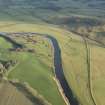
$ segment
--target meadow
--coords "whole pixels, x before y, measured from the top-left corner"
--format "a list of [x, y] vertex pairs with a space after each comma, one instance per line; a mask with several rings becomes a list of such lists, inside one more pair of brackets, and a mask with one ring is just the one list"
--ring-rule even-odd
[[[22, 32], [25, 30], [26, 30], [25, 32], [30, 32], [45, 33], [43, 34], [47, 33], [52, 36], [56, 38], [59, 43], [60, 47], [62, 51], [62, 62], [64, 70], [64, 73], [67, 80], [75, 95], [81, 104], [89, 105], [93, 105], [94, 104], [92, 99], [91, 97], [89, 85], [90, 83], [88, 67], [87, 63], [86, 46], [84, 41], [82, 37], [75, 35], [74, 34], [67, 31], [54, 26], [48, 26], [47, 28], [47, 25], [43, 27], [42, 25], [24, 24], [17, 24], [17, 25], [9, 27], [10, 28], [1, 29], [2, 33], [5, 29], [8, 32]], [[21, 79], [19, 80], [25, 80], [25, 79], [31, 83], [32, 83], [30, 76], [33, 77], [32, 79], [37, 78], [38, 75], [36, 71], [34, 75], [29, 73], [31, 73], [31, 72], [25, 71], [25, 74], [24, 76], [24, 70], [22, 68], [23, 72], [23, 74], [19, 69], [18, 71], [18, 66], [9, 74], [9, 78], [14, 78], [14, 74], [15, 76], [16, 77]], [[31, 54], [23, 54], [21, 59], [23, 58], [23, 61], [25, 63], [21, 63], [19, 67], [26, 67], [22, 64], [27, 64], [26, 68], [28, 68], [28, 64], [31, 65], [32, 65], [31, 67], [33, 67], [33, 63], [34, 62], [36, 62], [34, 65], [36, 64], [35, 68], [36, 67], [38, 67], [42, 72], [41, 67], [44, 68], [42, 63], [41, 65], [41, 66], [37, 66], [37, 65], [41, 64], [40, 63], [39, 64], [36, 56], [36, 61], [33, 60], [33, 55], [29, 56], [27, 56]], [[90, 41], [88, 42], [92, 45], [90, 46], [94, 46], [94, 48], [98, 48], [97, 47], [95, 42], [91, 42], [91, 44]], [[39, 91], [40, 93], [39, 87], [40, 86], [36, 85], [35, 86]], [[29, 60], [31, 57], [32, 61], [30, 64]], [[47, 75], [49, 75], [48, 71], [46, 72], [44, 73]], [[29, 81], [26, 75], [25, 77], [26, 74], [29, 75]], [[97, 94], [93, 92], [94, 96], [95, 97], [96, 97], [95, 94]], [[103, 52], [103, 50], [100, 50], [100, 52]], [[47, 76], [47, 78], [51, 78], [48, 76]], [[36, 83], [37, 83], [37, 79], [36, 79]], [[48, 70], [46, 69], [45, 69], [45, 71]], [[41, 82], [41, 84], [43, 83], [44, 82]], [[39, 84], [41, 87], [42, 85]], [[27, 59], [25, 61], [24, 59]], [[29, 61], [27, 62], [26, 63], [27, 60]], [[50, 75], [54, 73], [50, 72], [52, 73]], [[44, 85], [46, 83], [42, 84]], [[54, 88], [56, 85], [55, 83], [55, 85]], [[44, 92], [46, 93], [45, 90]], [[43, 91], [42, 93], [44, 94]], [[100, 70], [99, 72], [101, 72]], [[35, 75], [37, 76], [33, 76]], [[43, 77], [42, 75], [41, 77]], [[40, 80], [42, 81], [42, 79]], [[93, 87], [93, 83], [92, 86]], [[93, 88], [91, 89], [93, 90]], [[12, 30], [14, 31], [11, 31]], [[43, 72], [42, 73], [43, 75]], [[35, 81], [34, 83], [35, 84]], [[55, 103], [55, 100], [54, 101]]]

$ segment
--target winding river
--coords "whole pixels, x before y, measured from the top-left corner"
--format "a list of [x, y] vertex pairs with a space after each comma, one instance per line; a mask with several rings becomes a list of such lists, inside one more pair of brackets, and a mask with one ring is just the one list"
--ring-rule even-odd
[[[42, 36], [50, 40], [53, 46], [54, 50], [54, 63], [56, 78], [58, 79], [61, 86], [63, 90], [64, 94], [68, 100], [70, 104], [71, 105], [79, 105], [79, 103], [73, 93], [64, 75], [62, 63], [61, 55], [61, 51], [59, 45], [57, 41], [54, 37], [51, 36], [46, 34], [34, 33], [30, 33], [28, 34], [38, 35]], [[7, 37], [3, 35], [1, 36], [3, 37], [7, 40], [8, 40], [14, 44], [14, 42], [16, 46], [15, 47], [17, 46], [17, 42], [16, 44], [12, 39]], [[23, 35], [23, 33], [19, 33], [19, 35]], [[18, 45], [18, 47], [23, 47], [19, 45]]]
[[63, 90], [65, 94], [65, 95], [69, 101], [71, 105], [79, 105], [78, 101], [77, 100], [74, 96], [71, 89], [70, 88], [68, 84], [64, 75], [62, 64], [61, 53], [61, 51], [58, 43], [56, 39], [50, 36], [46, 36], [52, 41], [54, 49], [54, 63], [56, 76], [60, 83], [62, 88], [63, 88]]
[[79, 103], [75, 96], [74, 95], [66, 79], [64, 75], [62, 63], [61, 55], [61, 51], [58, 43], [56, 39], [50, 35], [44, 34], [34, 33], [37, 35], [45, 36], [47, 38], [51, 41], [54, 48], [54, 62], [55, 72], [56, 76], [59, 81], [64, 93], [70, 104], [71, 105], [79, 105]]

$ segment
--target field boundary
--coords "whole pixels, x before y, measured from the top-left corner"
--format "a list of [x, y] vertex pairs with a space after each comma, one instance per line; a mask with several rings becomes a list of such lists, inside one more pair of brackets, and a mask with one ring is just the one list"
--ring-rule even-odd
[[92, 101], [93, 101], [94, 105], [97, 105], [95, 98], [93, 94], [92, 87], [91, 77], [91, 73], [90, 64], [91, 66], [90, 59], [90, 48], [89, 48], [87, 40], [85, 36], [82, 36], [85, 46], [86, 52], [86, 56], [87, 62], [86, 60], [87, 64], [88, 76], [89, 84], [88, 84], [91, 97]]

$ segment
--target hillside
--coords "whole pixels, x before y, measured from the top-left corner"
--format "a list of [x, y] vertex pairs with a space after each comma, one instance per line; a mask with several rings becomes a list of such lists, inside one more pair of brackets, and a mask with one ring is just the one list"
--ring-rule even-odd
[[[101, 0], [62, 0], [8, 0], [0, 0], [0, 20], [3, 21], [15, 21], [24, 23], [41, 24], [50, 24], [59, 25], [59, 26], [67, 29], [68, 30], [79, 33], [84, 35], [89, 36], [94, 39], [97, 40], [97, 39], [100, 41], [100, 36], [98, 36], [97, 35], [97, 33], [104, 33], [105, 31], [104, 27], [105, 23], [105, 10], [104, 12], [105, 6], [105, 1]], [[102, 38], [104, 38], [102, 34], [101, 36]], [[105, 43], [103, 40], [102, 43]], [[99, 37], [99, 39], [97, 38], [97, 37]]]

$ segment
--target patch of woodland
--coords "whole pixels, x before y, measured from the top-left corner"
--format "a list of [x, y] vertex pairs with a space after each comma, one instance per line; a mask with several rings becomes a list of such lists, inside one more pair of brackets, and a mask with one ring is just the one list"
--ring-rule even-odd
[[17, 64], [17, 60], [7, 60], [9, 61], [0, 60], [0, 78], [2, 78], [5, 73], [12, 67], [13, 67]]

